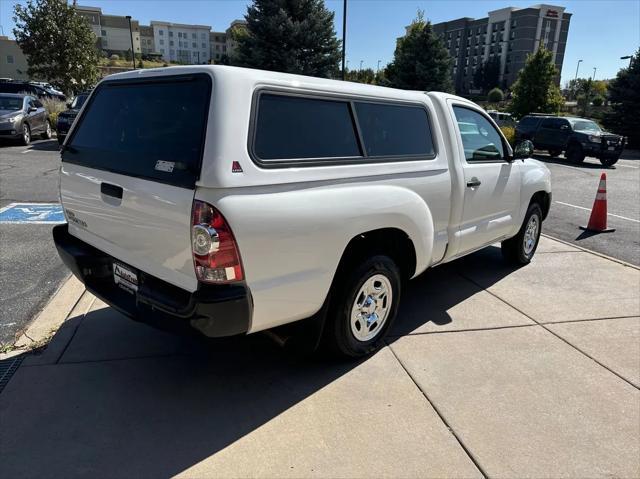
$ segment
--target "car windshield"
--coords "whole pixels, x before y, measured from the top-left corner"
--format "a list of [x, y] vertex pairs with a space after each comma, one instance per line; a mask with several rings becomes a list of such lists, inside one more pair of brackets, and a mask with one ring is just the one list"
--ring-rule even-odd
[[595, 131], [597, 132], [602, 131], [601, 129], [595, 122], [587, 120], [573, 120], [572, 125], [574, 130], [591, 131]]
[[71, 104], [71, 109], [80, 109], [88, 97], [89, 96], [85, 94], [81, 94], [74, 98], [74, 99]]
[[23, 101], [21, 97], [0, 96], [0, 110], [10, 111], [14, 111], [21, 110], [23, 105]]

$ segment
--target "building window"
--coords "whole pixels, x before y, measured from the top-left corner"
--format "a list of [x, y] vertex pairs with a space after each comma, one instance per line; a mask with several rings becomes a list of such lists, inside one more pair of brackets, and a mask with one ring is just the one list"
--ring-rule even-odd
[[481, 32], [481, 27], [478, 27], [477, 30], [477, 31], [478, 36]]
[[227, 49], [226, 45], [223, 45], [222, 49], [223, 47], [223, 52], [226, 52], [227, 50]]
[[511, 40], [515, 39], [515, 31], [511, 31], [510, 35], [510, 39], [513, 39]]
[[514, 18], [514, 20], [512, 20], [511, 24], [511, 28], [515, 28], [517, 26], [517, 22]]
[[197, 48], [197, 46], [196, 42], [192, 42], [192, 48]]
[[159, 42], [160, 45], [164, 45], [164, 39], [160, 39]]
[[197, 35], [196, 33], [192, 33], [192, 39], [197, 39]]
[[178, 38], [182, 38], [182, 32], [178, 32]]
[[169, 37], [173, 37], [173, 33], [175, 33], [173, 31], [169, 31]]
[[170, 46], [174, 46], [174, 41], [172, 40], [170, 40], [169, 43]]
[[14, 62], [14, 56], [12, 55], [7, 55], [7, 63], [9, 64], [13, 64]]
[[170, 54], [173, 58], [175, 55], [175, 50], [173, 49], [170, 50]]
[[164, 31], [163, 30], [159, 30], [159, 35], [162, 36], [164, 35]]
[[101, 35], [103, 36], [107, 36], [107, 34], [106, 30], [101, 30]]
[[203, 49], [206, 49], [206, 43], [203, 43], [201, 44]]
[[160, 50], [161, 55], [162, 54], [166, 53], [165, 52], [165, 51], [162, 47]]

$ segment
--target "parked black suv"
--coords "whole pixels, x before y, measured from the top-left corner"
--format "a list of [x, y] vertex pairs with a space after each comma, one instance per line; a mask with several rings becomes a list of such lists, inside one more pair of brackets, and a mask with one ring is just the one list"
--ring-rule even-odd
[[58, 114], [56, 127], [58, 143], [62, 144], [70, 128], [84, 103], [91, 92], [81, 92], [71, 102], [66, 104], [68, 109]]
[[603, 166], [611, 166], [617, 162], [627, 141], [624, 137], [603, 131], [597, 123], [588, 119], [573, 117], [564, 117], [545, 115], [527, 115], [520, 120], [516, 127], [516, 142], [527, 139], [532, 141], [536, 149], [548, 150], [550, 155], [554, 157], [564, 152], [567, 159], [575, 163], [582, 163], [587, 155], [598, 158]]
[[54, 98], [62, 101], [66, 101], [66, 97], [63, 95], [51, 90], [46, 89], [38, 85], [35, 85], [28, 82], [18, 81], [0, 81], [0, 93], [4, 93], [27, 94], [41, 99], [48, 98]]

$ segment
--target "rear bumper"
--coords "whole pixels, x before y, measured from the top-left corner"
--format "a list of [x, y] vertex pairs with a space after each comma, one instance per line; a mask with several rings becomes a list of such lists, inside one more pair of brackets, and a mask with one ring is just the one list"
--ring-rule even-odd
[[253, 308], [250, 292], [245, 284], [221, 285], [211, 285], [200, 283], [196, 292], [189, 292], [143, 272], [138, 270], [138, 291], [134, 293], [122, 289], [116, 285], [113, 279], [113, 266], [114, 258], [69, 234], [67, 223], [53, 227], [53, 238], [60, 257], [73, 274], [85, 284], [87, 290], [114, 308], [135, 320], [140, 321], [165, 330], [188, 333], [197, 332], [209, 337], [229, 336], [248, 332]]

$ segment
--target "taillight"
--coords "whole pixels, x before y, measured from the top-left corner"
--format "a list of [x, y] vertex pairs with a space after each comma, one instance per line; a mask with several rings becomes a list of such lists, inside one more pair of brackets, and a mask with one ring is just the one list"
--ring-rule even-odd
[[206, 202], [194, 200], [192, 214], [192, 250], [196, 275], [199, 281], [211, 283], [226, 283], [244, 280], [244, 275], [238, 248], [232, 232], [226, 220], [218, 210]]

